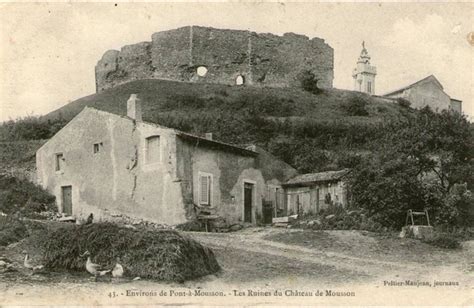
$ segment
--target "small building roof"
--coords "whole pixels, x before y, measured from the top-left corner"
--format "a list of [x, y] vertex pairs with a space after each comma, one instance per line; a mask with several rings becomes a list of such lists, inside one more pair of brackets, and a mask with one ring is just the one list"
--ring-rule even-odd
[[437, 78], [433, 75], [430, 75], [426, 77], [411, 84], [393, 91], [387, 93], [382, 96], [384, 96], [393, 95], [413, 87], [421, 83], [429, 80], [434, 81], [443, 91], [443, 87], [442, 85]]
[[295, 186], [309, 184], [327, 182], [338, 181], [342, 179], [342, 178], [349, 173], [350, 169], [342, 169], [342, 170], [322, 172], [316, 173], [312, 173], [304, 174], [296, 176], [282, 185], [289, 186]]
[[259, 153], [252, 150], [235, 145], [227, 143], [209, 139], [188, 133], [183, 132], [176, 130], [178, 136], [184, 140], [193, 141], [202, 145], [211, 147], [212, 148], [216, 148], [224, 150], [230, 150], [234, 153], [237, 153], [241, 155], [250, 156], [258, 156]]

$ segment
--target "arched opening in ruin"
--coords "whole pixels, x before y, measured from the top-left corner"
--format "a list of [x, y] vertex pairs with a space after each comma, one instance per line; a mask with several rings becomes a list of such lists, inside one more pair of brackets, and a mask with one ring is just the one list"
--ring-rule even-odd
[[203, 66], [199, 66], [197, 69], [197, 71], [196, 71], [198, 76], [202, 77], [206, 76], [206, 75], [208, 71], [208, 69], [207, 68]]
[[245, 79], [244, 76], [240, 75], [238, 75], [235, 81], [236, 85], [243, 85], [245, 83]]

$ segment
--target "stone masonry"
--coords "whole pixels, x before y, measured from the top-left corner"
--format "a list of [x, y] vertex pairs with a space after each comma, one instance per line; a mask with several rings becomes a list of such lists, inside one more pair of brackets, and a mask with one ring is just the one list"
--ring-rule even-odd
[[[297, 85], [298, 74], [307, 69], [311, 70], [319, 80], [318, 85], [323, 88], [332, 88], [333, 80], [334, 54], [333, 49], [320, 38], [310, 39], [306, 36], [289, 33], [279, 36], [271, 34], [258, 34], [254, 32], [238, 30], [226, 30], [195, 26], [188, 26], [172, 30], [154, 33], [151, 42], [143, 42], [122, 47], [120, 51], [114, 50], [107, 51], [98, 62], [95, 69], [96, 81], [96, 91], [100, 92], [104, 90], [129, 81], [141, 79], [162, 79], [191, 82], [217, 83], [235, 85], [239, 79], [245, 84], [259, 86], [287, 87]], [[201, 75], [197, 74], [200, 67]]]

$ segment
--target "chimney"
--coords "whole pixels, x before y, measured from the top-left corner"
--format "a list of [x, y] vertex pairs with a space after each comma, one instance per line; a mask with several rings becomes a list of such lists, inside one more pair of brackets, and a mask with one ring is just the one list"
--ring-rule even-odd
[[211, 133], [205, 133], [205, 138], [209, 140], [213, 140], [213, 134]]
[[141, 100], [137, 97], [137, 94], [131, 94], [131, 95], [127, 102], [127, 116], [135, 120], [136, 121], [142, 121], [142, 119]]

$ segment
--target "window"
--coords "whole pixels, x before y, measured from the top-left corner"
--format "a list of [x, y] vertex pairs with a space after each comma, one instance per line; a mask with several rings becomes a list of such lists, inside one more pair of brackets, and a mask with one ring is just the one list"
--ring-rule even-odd
[[151, 136], [146, 139], [146, 163], [149, 164], [156, 163], [160, 161], [160, 136]]
[[202, 77], [206, 76], [206, 75], [208, 71], [206, 67], [202, 66], [201, 66], [197, 68], [197, 72], [198, 76]]
[[100, 152], [103, 146], [103, 143], [101, 142], [99, 143], [95, 143], [93, 146], [93, 153], [95, 154]]
[[372, 85], [371, 81], [368, 81], [367, 84], [367, 91], [368, 93], [372, 93]]
[[237, 77], [235, 81], [236, 85], [243, 85], [245, 82], [245, 80], [243, 76], [241, 75], [237, 76]]
[[200, 173], [199, 176], [199, 204], [202, 205], [206, 205], [210, 206], [212, 197], [211, 199], [212, 179], [212, 175], [210, 174], [204, 174]]
[[57, 153], [55, 156], [55, 169], [56, 171], [60, 171], [63, 170], [63, 160], [64, 162], [63, 154], [61, 153]]

